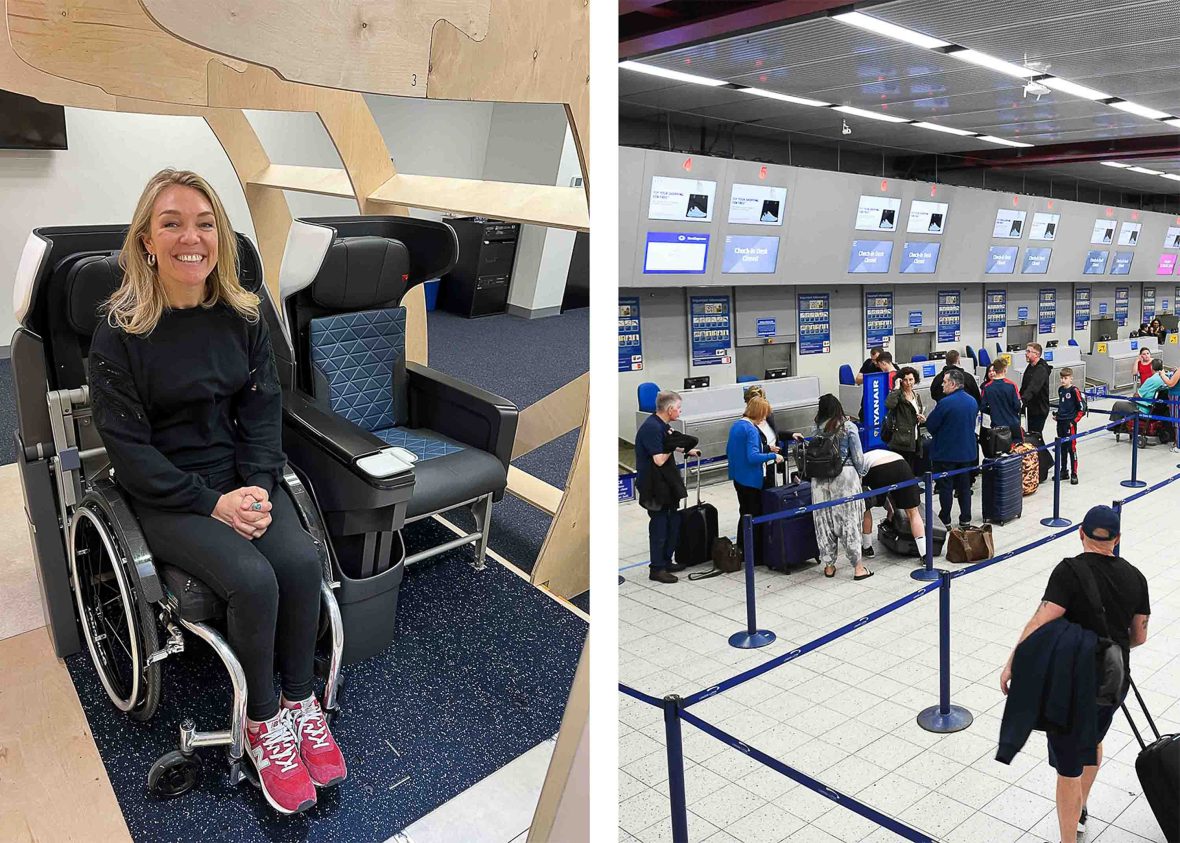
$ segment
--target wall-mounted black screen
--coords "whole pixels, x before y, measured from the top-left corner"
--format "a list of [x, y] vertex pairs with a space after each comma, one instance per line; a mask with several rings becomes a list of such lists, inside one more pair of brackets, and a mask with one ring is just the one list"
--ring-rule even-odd
[[684, 378], [683, 389], [686, 390], [708, 388], [710, 384], [710, 376], [699, 376], [695, 377]]
[[0, 90], [0, 149], [67, 149], [67, 141], [64, 108], [56, 105], [48, 105], [22, 95]]

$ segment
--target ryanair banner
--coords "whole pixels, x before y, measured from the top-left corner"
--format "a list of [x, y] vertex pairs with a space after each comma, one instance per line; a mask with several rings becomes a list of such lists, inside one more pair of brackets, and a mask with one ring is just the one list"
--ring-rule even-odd
[[886, 447], [881, 437], [881, 431], [886, 413], [886, 400], [889, 389], [889, 374], [884, 372], [863, 375], [862, 415], [863, 423], [862, 444], [865, 450]]

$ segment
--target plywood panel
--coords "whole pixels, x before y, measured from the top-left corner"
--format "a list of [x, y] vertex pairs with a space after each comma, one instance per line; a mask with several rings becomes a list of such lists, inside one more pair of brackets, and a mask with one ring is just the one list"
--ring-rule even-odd
[[385, 0], [337, 0], [326, 4], [319, 0], [270, 0], [266, 3], [249, 3], [238, 0], [205, 0], [196, 16], [188, 5], [166, 0], [141, 0], [143, 7], [159, 26], [188, 43], [274, 69], [282, 78], [325, 87], [415, 97], [426, 97], [432, 34], [443, 30], [467, 41], [483, 39], [487, 35], [491, 0], [419, 0], [394, 4]]
[[590, 781], [589, 758], [590, 753], [589, 710], [590, 683], [589, 640], [588, 635], [577, 667], [554, 750], [527, 838], [527, 843], [544, 843], [557, 840], [573, 843], [589, 840]]
[[568, 599], [589, 589], [589, 449], [588, 420], [582, 426], [569, 479], [563, 496], [532, 572], [532, 582]]
[[6, 12], [0, 18], [0, 87], [11, 92], [33, 97], [47, 103], [101, 110], [114, 110], [116, 100], [100, 88], [55, 76], [33, 67], [21, 59], [13, 49], [10, 42], [7, 9], [7, 4], [0, 0], [0, 11]]
[[551, 186], [401, 174], [381, 185], [372, 195], [373, 200], [401, 206], [443, 211], [454, 211], [463, 214], [575, 230], [588, 230], [589, 218], [585, 194], [582, 189]]
[[507, 491], [535, 507], [551, 515], [555, 515], [559, 509], [563, 498], [562, 490], [510, 464], [507, 475]]
[[589, 373], [585, 373], [521, 411], [518, 416], [517, 432], [512, 454], [513, 460], [578, 427], [585, 418], [589, 384]]
[[47, 630], [43, 627], [0, 642], [0, 726], [0, 841], [131, 841], [130, 836], [64, 663], [55, 658]]
[[257, 186], [351, 199], [355, 197], [347, 173], [344, 169], [271, 164], [249, 176], [249, 183]]

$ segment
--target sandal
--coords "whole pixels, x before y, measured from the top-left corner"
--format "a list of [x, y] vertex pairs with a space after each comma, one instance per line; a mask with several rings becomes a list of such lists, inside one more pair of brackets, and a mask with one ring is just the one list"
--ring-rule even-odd
[[824, 576], [828, 578], [832, 578], [835, 576], [836, 566], [833, 564], [827, 564], [824, 569]]
[[866, 569], [866, 573], [858, 575], [854, 575], [854, 581], [859, 581], [864, 580], [873, 576], [874, 572]]

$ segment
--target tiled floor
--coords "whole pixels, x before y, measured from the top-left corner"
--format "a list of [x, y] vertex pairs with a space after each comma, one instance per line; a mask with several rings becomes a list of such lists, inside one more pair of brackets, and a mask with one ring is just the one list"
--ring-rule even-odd
[[[1036, 732], [1009, 767], [993, 760], [1004, 699], [998, 688], [999, 672], [1020, 631], [1037, 606], [1050, 570], [1062, 558], [1080, 551], [1080, 542], [1071, 535], [952, 583], [952, 702], [969, 708], [976, 720], [968, 730], [946, 736], [927, 733], [914, 722], [918, 711], [938, 702], [938, 599], [932, 593], [818, 650], [692, 707], [693, 713], [747, 743], [922, 832], [955, 843], [1057, 840], [1053, 771], [1047, 764], [1044, 737]], [[648, 581], [644, 566], [622, 571], [627, 580], [620, 588], [620, 681], [654, 696], [694, 693], [845, 624], [917, 588], [912, 562], [892, 557], [878, 545], [873, 579], [855, 584], [846, 564], [829, 580], [815, 567], [788, 575], [757, 569], [758, 626], [776, 631], [778, 640], [758, 651], [729, 648], [726, 637], [745, 626], [744, 582], [739, 574], [666, 586]], [[717, 843], [894, 840], [894, 835], [685, 723], [684, 744], [690, 840]], [[1132, 654], [1132, 672], [1161, 730], [1180, 731], [1180, 574], [1174, 554], [1180, 539], [1180, 487], [1177, 482], [1126, 506], [1122, 553], [1149, 578], [1153, 613], [1150, 640]], [[671, 840], [664, 730], [661, 711], [624, 695], [620, 699], [619, 840], [652, 843]], [[1088, 842], [1164, 841], [1141, 792], [1133, 766], [1139, 748], [1120, 713], [1105, 743], [1107, 758], [1091, 794]], [[1130, 448], [1103, 434], [1082, 441], [1082, 484], [1062, 487], [1062, 514], [1078, 522], [1088, 506], [1125, 497], [1134, 491], [1118, 485], [1129, 476]], [[1052, 512], [1051, 485], [1024, 499], [1023, 518], [995, 530], [997, 551], [1009, 550], [1052, 532], [1038, 521]], [[620, 568], [646, 561], [646, 514], [634, 504], [620, 506]], [[1179, 471], [1177, 455], [1157, 446], [1140, 452], [1139, 476], [1152, 484]], [[704, 497], [719, 507], [723, 532], [736, 530], [736, 502], [728, 482], [705, 487]], [[1082, 428], [1097, 426], [1105, 419], [1095, 413]]]

